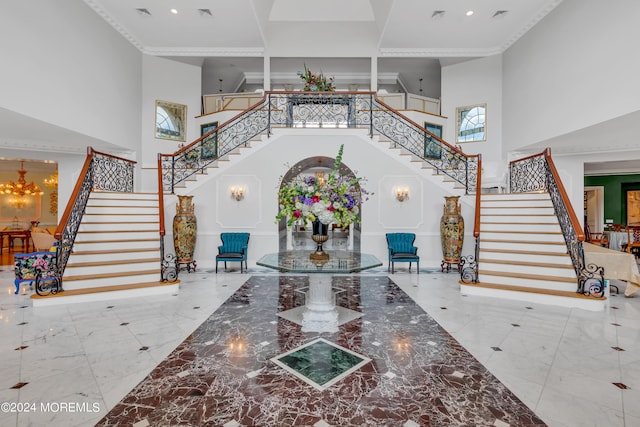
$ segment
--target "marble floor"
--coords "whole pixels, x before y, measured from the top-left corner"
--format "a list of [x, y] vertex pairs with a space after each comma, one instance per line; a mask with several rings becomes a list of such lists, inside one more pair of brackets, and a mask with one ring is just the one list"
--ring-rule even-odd
[[[181, 275], [180, 292], [174, 296], [160, 296], [137, 301], [119, 300], [33, 309], [27, 294], [13, 295], [13, 271], [5, 266], [0, 273], [0, 426], [184, 425], [241, 426], [247, 420], [262, 420], [279, 411], [288, 414], [271, 425], [345, 425], [344, 420], [360, 425], [465, 425], [516, 426], [541, 423], [551, 426], [640, 426], [640, 342], [640, 297], [613, 296], [606, 312], [595, 312], [460, 295], [456, 275], [422, 270], [420, 276], [402, 269], [388, 277], [385, 267], [342, 277], [336, 287], [344, 290], [337, 300], [364, 315], [344, 325], [338, 333], [302, 333], [297, 325], [273, 315], [275, 300], [277, 311], [298, 304], [300, 279], [250, 266], [248, 275], [233, 271], [216, 275], [211, 269]], [[270, 361], [273, 357], [319, 337], [373, 360], [320, 391]], [[228, 393], [226, 401], [214, 400], [220, 407], [206, 409], [193, 418], [195, 409], [184, 402], [210, 398], [215, 386]], [[349, 386], [356, 401], [364, 389], [371, 392], [366, 399], [338, 416], [328, 412], [343, 400]], [[233, 409], [248, 395], [261, 405], [260, 411], [233, 418]], [[222, 348], [216, 345], [218, 338], [236, 336]], [[320, 401], [309, 399], [312, 390], [326, 397]], [[289, 387], [309, 394], [282, 394]], [[252, 326], [246, 326], [247, 314], [255, 314]], [[240, 378], [245, 390], [231, 387]], [[291, 405], [305, 409], [294, 415], [290, 409]], [[224, 368], [211, 376], [211, 365]], [[155, 410], [161, 403], [166, 405], [166, 411]], [[167, 418], [182, 410], [183, 417]]]

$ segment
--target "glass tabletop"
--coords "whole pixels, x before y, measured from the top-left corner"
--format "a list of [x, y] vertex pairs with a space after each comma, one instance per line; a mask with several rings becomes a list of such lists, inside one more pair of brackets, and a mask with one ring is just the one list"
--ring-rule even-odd
[[310, 258], [310, 255], [315, 252], [311, 250], [295, 250], [266, 254], [255, 263], [258, 265], [274, 269], [284, 272], [307, 273], [351, 273], [382, 266], [381, 261], [371, 254], [349, 251], [325, 251], [329, 256], [328, 260], [315, 260]]

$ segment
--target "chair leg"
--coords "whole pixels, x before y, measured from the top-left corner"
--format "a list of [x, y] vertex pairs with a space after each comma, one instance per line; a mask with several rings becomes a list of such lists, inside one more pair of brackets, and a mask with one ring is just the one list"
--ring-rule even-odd
[[216, 275], [218, 272], [218, 261], [216, 261]]
[[241, 259], [240, 263], [241, 269], [241, 275], [243, 272], [243, 262]]
[[411, 268], [412, 264], [413, 263], [409, 262], [409, 272], [411, 272]]
[[419, 274], [419, 261], [417, 261], [417, 274]]
[[396, 264], [392, 262], [391, 265], [391, 273], [394, 274], [394, 269], [395, 265], [393, 264]]

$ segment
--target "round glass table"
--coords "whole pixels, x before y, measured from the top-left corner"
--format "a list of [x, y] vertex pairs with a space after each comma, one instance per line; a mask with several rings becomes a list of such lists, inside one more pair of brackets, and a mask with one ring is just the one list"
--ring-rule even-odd
[[344, 307], [336, 306], [335, 297], [337, 290], [332, 288], [332, 280], [333, 274], [342, 274], [358, 272], [382, 266], [381, 261], [371, 254], [347, 251], [326, 251], [329, 259], [317, 260], [311, 259], [310, 256], [314, 251], [297, 250], [266, 254], [255, 263], [258, 265], [288, 273], [299, 273], [308, 274], [309, 282], [309, 288], [304, 290], [305, 294], [305, 305], [278, 313], [279, 316], [302, 326], [302, 332], [338, 332], [338, 326], [360, 317], [362, 313]]

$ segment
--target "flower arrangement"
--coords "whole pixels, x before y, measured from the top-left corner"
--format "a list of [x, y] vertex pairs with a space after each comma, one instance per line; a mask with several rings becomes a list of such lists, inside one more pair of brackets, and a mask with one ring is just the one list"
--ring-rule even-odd
[[300, 78], [306, 82], [302, 90], [303, 91], [310, 91], [331, 92], [336, 91], [333, 82], [334, 78], [332, 77], [328, 79], [321, 73], [320, 74], [316, 74], [311, 71], [307, 68], [305, 63], [304, 68], [304, 73], [300, 71], [297, 73]]
[[283, 218], [287, 218], [287, 225], [290, 226], [297, 221], [311, 222], [318, 220], [324, 224], [334, 223], [340, 228], [346, 227], [355, 222], [359, 222], [359, 206], [363, 200], [368, 200], [368, 193], [361, 185], [366, 179], [355, 177], [347, 177], [339, 173], [344, 146], [341, 145], [332, 170], [329, 174], [326, 182], [322, 182], [315, 176], [299, 174], [287, 185], [281, 187], [278, 193], [279, 211], [276, 217], [276, 223]]

